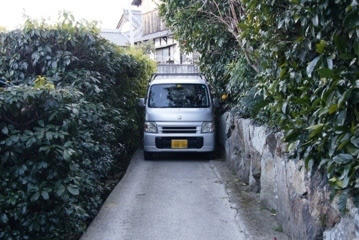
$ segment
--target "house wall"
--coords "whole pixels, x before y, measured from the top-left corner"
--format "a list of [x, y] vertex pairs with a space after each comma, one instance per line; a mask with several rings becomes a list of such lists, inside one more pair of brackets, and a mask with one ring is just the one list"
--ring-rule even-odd
[[[198, 56], [193, 57], [193, 54], [189, 54], [183, 55], [180, 50], [179, 44], [176, 40], [175, 41], [170, 33], [166, 36], [157, 37], [153, 39], [155, 46], [155, 53], [153, 58], [157, 63], [164, 64], [193, 64], [199, 61], [194, 61], [194, 58], [198, 59]], [[158, 33], [167, 30], [167, 28], [164, 23], [160, 18], [158, 8], [158, 4], [160, 4], [162, 0], [142, 0], [141, 4], [142, 18], [142, 35], [145, 36], [151, 34]]]
[[179, 64], [181, 63], [180, 54], [180, 50], [178, 46], [178, 42], [171, 36], [166, 36], [168, 37], [162, 37], [154, 39], [154, 40], [156, 51], [155, 59], [154, 60], [158, 63], [164, 63]]
[[142, 25], [143, 35], [145, 35], [165, 30], [166, 28], [165, 24], [160, 20], [158, 9], [158, 5], [162, 1], [156, 0], [143, 0], [141, 5], [142, 15]]
[[152, 10], [152, 11], [144, 13], [143, 12], [142, 19], [142, 27], [143, 35], [145, 35], [153, 33], [162, 31], [166, 29], [165, 25], [160, 19], [158, 10]]

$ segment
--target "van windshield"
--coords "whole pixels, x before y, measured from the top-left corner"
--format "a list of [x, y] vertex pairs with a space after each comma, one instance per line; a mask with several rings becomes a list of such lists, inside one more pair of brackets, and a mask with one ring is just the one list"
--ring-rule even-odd
[[151, 86], [149, 96], [149, 102], [148, 100], [149, 107], [156, 108], [208, 108], [210, 104], [209, 99], [209, 94], [206, 85], [202, 84], [155, 84]]

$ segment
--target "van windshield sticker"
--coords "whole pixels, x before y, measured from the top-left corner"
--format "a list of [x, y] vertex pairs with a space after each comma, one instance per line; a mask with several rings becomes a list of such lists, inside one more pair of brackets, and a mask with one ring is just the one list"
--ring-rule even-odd
[[155, 84], [151, 86], [149, 96], [149, 102], [148, 100], [149, 107], [156, 108], [207, 108], [210, 106], [209, 95], [206, 86], [203, 84]]

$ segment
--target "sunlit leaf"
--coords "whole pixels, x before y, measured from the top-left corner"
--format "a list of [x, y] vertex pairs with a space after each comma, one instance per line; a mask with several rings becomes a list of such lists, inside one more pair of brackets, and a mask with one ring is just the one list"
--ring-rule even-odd
[[47, 191], [43, 191], [42, 190], [41, 195], [44, 200], [48, 200], [49, 199], [49, 195]]
[[332, 114], [336, 112], [338, 108], [338, 105], [336, 104], [334, 104], [330, 106], [328, 112], [330, 114]]
[[314, 125], [307, 128], [307, 130], [311, 130], [311, 132], [309, 136], [311, 138], [315, 137], [317, 134], [321, 133], [324, 126], [324, 124], [316, 124], [318, 125]]
[[2, 129], [2, 133], [6, 135], [10, 132], [9, 131], [7, 127], [5, 127]]
[[318, 62], [320, 58], [319, 56], [315, 58], [310, 62], [309, 63], [306, 69], [306, 72], [309, 78], [310, 77], [312, 76], [312, 73]]
[[325, 49], [326, 46], [326, 42], [323, 40], [322, 40], [314, 46], [316, 46], [316, 51], [319, 53], [323, 53]]

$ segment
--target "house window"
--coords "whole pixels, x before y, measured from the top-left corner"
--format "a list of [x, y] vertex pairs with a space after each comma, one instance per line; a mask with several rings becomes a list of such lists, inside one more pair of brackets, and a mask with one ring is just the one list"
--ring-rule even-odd
[[173, 59], [171, 55], [171, 49], [170, 47], [166, 47], [166, 48], [157, 49], [155, 59], [157, 63], [173, 63]]

